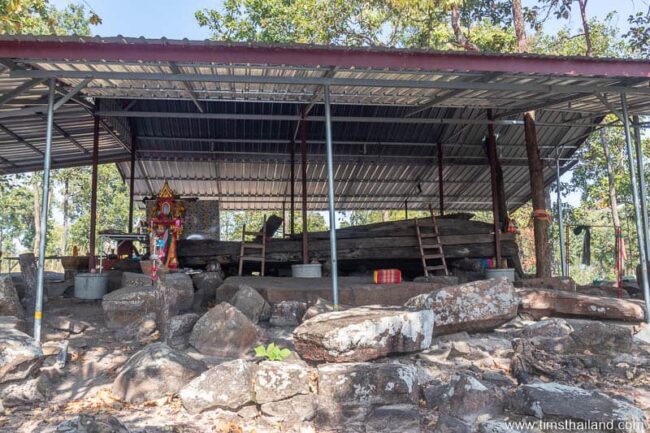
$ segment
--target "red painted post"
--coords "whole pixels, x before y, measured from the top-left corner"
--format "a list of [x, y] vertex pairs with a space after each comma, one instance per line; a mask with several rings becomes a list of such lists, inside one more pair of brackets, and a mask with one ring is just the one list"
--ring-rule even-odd
[[303, 264], [309, 264], [308, 238], [307, 215], [307, 122], [304, 110], [302, 113], [301, 128], [301, 153], [302, 159], [301, 170], [302, 180], [301, 178], [302, 186], [302, 233], [303, 255]]
[[95, 249], [96, 241], [96, 228], [97, 204], [98, 165], [99, 139], [99, 117], [94, 115], [93, 145], [92, 162], [91, 189], [90, 227], [89, 232], [89, 268], [91, 271], [95, 269], [96, 261]]

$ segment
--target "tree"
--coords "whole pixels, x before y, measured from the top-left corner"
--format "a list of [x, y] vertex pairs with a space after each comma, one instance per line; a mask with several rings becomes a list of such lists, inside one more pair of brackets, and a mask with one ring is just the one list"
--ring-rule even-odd
[[638, 55], [644, 57], [650, 57], [650, 6], [646, 12], [639, 12], [628, 17], [629, 31], [623, 36], [627, 39], [631, 49]]
[[0, 0], [0, 34], [14, 34], [19, 33], [68, 35], [66, 34], [90, 35], [90, 25], [96, 25], [101, 23], [101, 18], [92, 11], [87, 13], [84, 4], [69, 4], [62, 10], [57, 9], [46, 0]]

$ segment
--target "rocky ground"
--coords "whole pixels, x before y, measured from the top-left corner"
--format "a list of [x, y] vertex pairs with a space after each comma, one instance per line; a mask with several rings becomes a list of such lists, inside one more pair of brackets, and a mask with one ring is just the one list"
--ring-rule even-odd
[[[584, 311], [583, 319], [553, 317], [559, 290], [540, 301], [531, 296], [531, 287], [519, 290], [502, 281], [481, 282], [443, 288], [414, 298], [401, 307], [360, 307], [336, 311], [324, 300], [309, 306], [299, 302], [268, 303], [254, 290], [243, 285], [229, 301], [206, 310], [221, 279], [205, 275], [188, 284], [188, 278], [165, 280], [151, 288], [148, 279], [123, 278], [123, 288], [101, 301], [82, 301], [71, 298], [52, 298], [47, 303], [42, 349], [25, 334], [19, 306], [5, 283], [0, 284], [0, 425], [1, 432], [179, 432], [357, 432], [362, 433], [471, 432], [494, 433], [582, 431], [644, 433], [650, 414], [650, 346], [634, 338], [638, 322], [585, 319], [587, 313], [637, 318], [639, 305], [609, 298], [582, 297], [574, 304], [564, 300], [561, 310]], [[272, 342], [291, 350], [291, 354], [280, 362], [255, 357], [253, 347]]]

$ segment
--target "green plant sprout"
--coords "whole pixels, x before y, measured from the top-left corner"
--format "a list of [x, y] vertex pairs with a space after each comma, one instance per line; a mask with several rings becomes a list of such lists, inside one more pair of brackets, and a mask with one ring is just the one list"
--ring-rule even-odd
[[271, 342], [265, 348], [263, 344], [254, 348], [256, 357], [265, 357], [271, 361], [282, 361], [291, 355], [291, 351], [286, 348], [282, 348]]

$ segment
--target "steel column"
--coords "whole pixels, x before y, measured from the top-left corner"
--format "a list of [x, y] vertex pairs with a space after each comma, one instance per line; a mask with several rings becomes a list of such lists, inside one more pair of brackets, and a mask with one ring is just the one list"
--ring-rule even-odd
[[135, 173], [136, 151], [136, 139], [134, 136], [132, 139], [132, 144], [130, 166], [130, 177], [129, 200], [129, 208], [128, 229], [128, 233], [132, 233], [133, 231], [134, 202], [134, 191]]
[[308, 239], [307, 212], [307, 122], [305, 113], [303, 110], [301, 124], [301, 154], [302, 158], [301, 163], [301, 174], [302, 202], [302, 234], [303, 256], [303, 264], [309, 264]]
[[95, 269], [96, 227], [97, 207], [97, 193], [98, 175], [99, 131], [99, 116], [95, 115], [94, 120], [93, 145], [92, 162], [91, 189], [90, 227], [89, 232], [89, 268], [91, 271]]
[[326, 135], [327, 166], [328, 186], [328, 202], [330, 221], [330, 244], [331, 272], [333, 296], [333, 303], [335, 308], [339, 306], [338, 287], [338, 271], [337, 258], [336, 235], [336, 214], [334, 197], [335, 193], [335, 183], [333, 164], [333, 150], [332, 139], [331, 114], [329, 86], [324, 86], [323, 89], [325, 115], [326, 121], [325, 125]]
[[405, 220], [409, 219], [408, 218], [408, 199], [405, 199], [404, 203], [405, 215]]
[[564, 230], [563, 213], [561, 199], [560, 167], [559, 158], [559, 153], [556, 147], [556, 181], [557, 195], [558, 225], [559, 244], [561, 265], [561, 273], [563, 277], [567, 277], [566, 262], [564, 246]]
[[639, 247], [640, 262], [642, 278], [642, 286], [645, 300], [646, 314], [646, 322], [650, 323], [650, 289], [648, 279], [648, 266], [646, 252], [644, 245], [645, 240], [643, 222], [640, 207], [640, 201], [635, 169], [635, 164], [632, 145], [632, 140], [629, 122], [629, 116], [627, 104], [627, 99], [625, 93], [620, 93], [623, 115], [623, 124], [625, 133], [626, 145], [631, 180], [636, 222], [637, 236]]
[[41, 332], [44, 286], [44, 271], [46, 250], [49, 202], [49, 189], [50, 177], [51, 155], [55, 92], [56, 80], [50, 78], [49, 83], [48, 105], [46, 125], [46, 143], [45, 148], [41, 208], [39, 251], [39, 257], [34, 319], [34, 338], [39, 344], [41, 340]]
[[644, 157], [641, 140], [641, 133], [639, 123], [639, 116], [633, 116], [634, 126], [634, 133], [637, 163], [637, 167], [639, 175], [640, 196], [641, 202], [640, 209], [642, 213], [643, 230], [645, 242], [646, 253], [646, 257], [650, 257], [650, 237], [648, 215], [647, 193], [645, 180]]
[[[497, 156], [496, 143], [493, 124], [488, 124], [488, 132], [486, 140], [488, 160], [490, 169], [490, 174], [492, 198], [493, 224], [494, 232], [495, 254], [496, 268], [501, 268], [501, 229], [499, 209], [499, 204], [497, 178]], [[488, 118], [491, 118], [492, 114], [490, 110], [488, 112]]]
[[444, 187], [443, 182], [444, 160], [443, 147], [442, 142], [437, 142], [437, 151], [438, 173], [438, 181], [439, 203], [439, 212], [441, 216], [444, 215]]
[[290, 171], [290, 234], [294, 236], [295, 230], [295, 140], [293, 137], [291, 140]]

